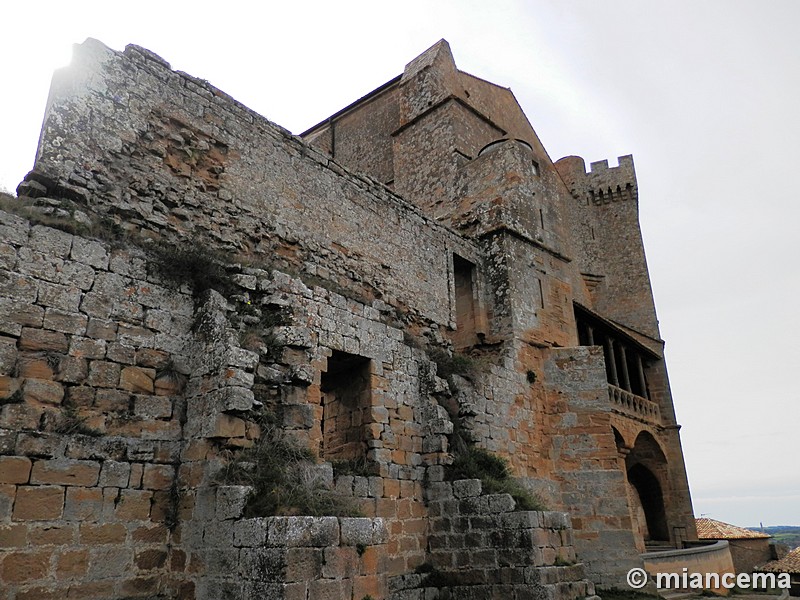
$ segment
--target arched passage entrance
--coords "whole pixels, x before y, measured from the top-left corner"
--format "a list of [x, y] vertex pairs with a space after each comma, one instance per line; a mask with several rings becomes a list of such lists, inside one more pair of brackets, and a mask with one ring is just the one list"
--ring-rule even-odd
[[631, 505], [631, 516], [643, 543], [654, 542], [670, 542], [670, 532], [667, 516], [664, 482], [668, 481], [666, 457], [654, 437], [648, 431], [641, 431], [637, 437], [633, 447], [626, 453], [625, 467], [629, 490], [629, 497]]
[[644, 515], [645, 525], [641, 530], [645, 541], [670, 541], [663, 495], [660, 483], [653, 473], [646, 467], [641, 464], [636, 464], [627, 471], [628, 481], [633, 489], [634, 500], [638, 500], [637, 512], [641, 511]]

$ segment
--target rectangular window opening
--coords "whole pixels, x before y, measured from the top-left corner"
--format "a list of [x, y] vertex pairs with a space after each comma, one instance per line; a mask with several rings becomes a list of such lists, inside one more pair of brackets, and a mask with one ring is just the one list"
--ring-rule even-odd
[[473, 346], [478, 342], [477, 329], [477, 323], [478, 311], [476, 306], [475, 289], [475, 265], [468, 261], [454, 254], [453, 259], [453, 266], [455, 290], [456, 329], [453, 341], [457, 349]]
[[328, 358], [327, 371], [323, 372], [321, 378], [322, 406], [322, 438], [320, 457], [324, 460], [332, 461], [365, 459], [367, 452], [367, 438], [371, 421], [371, 412], [372, 404], [370, 359], [334, 350], [332, 356]]

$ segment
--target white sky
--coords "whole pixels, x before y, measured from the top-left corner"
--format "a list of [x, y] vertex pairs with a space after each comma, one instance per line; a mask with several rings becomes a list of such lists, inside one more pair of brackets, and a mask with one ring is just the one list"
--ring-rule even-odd
[[337, 2], [138, 2], [13, 2], [3, 8], [3, 30], [0, 34], [0, 186], [12, 191], [32, 165], [52, 70], [69, 62], [72, 44], [93, 36], [118, 51], [131, 42], [153, 50], [179, 69], [206, 80], [296, 134], [402, 72], [403, 65], [441, 38], [449, 40], [459, 69], [512, 89], [553, 159], [576, 153], [591, 161], [633, 153], [639, 181], [641, 220], [682, 437], [696, 513], [740, 525], [800, 524], [800, 478], [795, 437], [799, 424], [800, 323], [794, 302], [800, 295], [796, 233], [800, 208], [791, 177], [798, 170], [794, 144], [800, 143], [800, 1], [590, 0]]

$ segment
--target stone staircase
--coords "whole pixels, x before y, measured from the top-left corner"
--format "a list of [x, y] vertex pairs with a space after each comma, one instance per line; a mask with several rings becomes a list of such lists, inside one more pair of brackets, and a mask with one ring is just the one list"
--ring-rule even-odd
[[544, 511], [518, 511], [510, 494], [483, 494], [480, 480], [464, 480], [453, 482], [432, 482], [428, 489], [429, 524], [428, 545], [428, 562], [416, 573], [390, 578], [390, 600], [576, 600], [580, 598], [596, 598], [593, 584], [586, 579], [583, 564], [576, 562], [569, 516], [565, 513]]

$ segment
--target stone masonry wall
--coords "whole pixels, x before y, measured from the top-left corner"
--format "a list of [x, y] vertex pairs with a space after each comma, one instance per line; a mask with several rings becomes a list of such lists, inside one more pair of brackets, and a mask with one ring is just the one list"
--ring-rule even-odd
[[377, 599], [387, 596], [386, 570], [388, 531], [382, 518], [291, 517], [243, 518], [242, 514], [249, 489], [235, 486], [222, 486], [204, 496], [190, 540], [185, 541], [206, 567], [204, 572], [194, 574], [197, 597], [212, 600], [238, 600], [242, 598], [267, 598], [271, 600], [346, 599], [361, 600], [367, 596]]
[[25, 599], [70, 598], [97, 598], [155, 596], [175, 556], [167, 544], [176, 519], [175, 476], [183, 457], [181, 416], [185, 410], [182, 390], [189, 363], [182, 342], [190, 333], [193, 304], [190, 294], [163, 287], [154, 276], [149, 278], [141, 254], [28, 223], [20, 218], [0, 211], [0, 393], [0, 598]]
[[594, 582], [605, 587], [614, 587], [620, 583], [629, 569], [641, 566], [641, 560], [635, 548], [626, 494], [625, 474], [618, 466], [618, 458], [610, 423], [610, 407], [601, 347], [579, 347], [575, 348], [555, 348], [548, 350], [544, 366], [547, 392], [550, 398], [548, 422], [552, 443], [550, 449], [556, 469], [554, 476], [561, 484], [564, 508], [571, 514], [575, 528], [575, 548]]
[[448, 260], [453, 251], [473, 262], [480, 262], [477, 247], [430, 220], [375, 181], [352, 172], [250, 110], [206, 82], [172, 70], [162, 59], [133, 45], [118, 53], [93, 40], [76, 47], [72, 65], [54, 76], [37, 159], [25, 193], [73, 198], [87, 210], [115, 219], [124, 229], [194, 240], [250, 257], [256, 254], [271, 261], [273, 267], [302, 275], [307, 281], [328, 281], [369, 303], [376, 298], [401, 311], [446, 325], [453, 321], [448, 282]]
[[[165, 61], [138, 46], [117, 53], [90, 39], [76, 49], [73, 65], [55, 75], [35, 167], [18, 190], [34, 213], [72, 231], [100, 232], [107, 241], [76, 235], [0, 212], [0, 580], [5, 600], [74, 596], [83, 598], [158, 597], [209, 600], [249, 592], [362, 600], [357, 594], [404, 599], [430, 593], [412, 573], [430, 562], [470, 579], [471, 594], [571, 598], [592, 593], [577, 565], [555, 564], [580, 559], [597, 583], [617, 586], [627, 568], [642, 564], [635, 552], [625, 479], [611, 425], [607, 383], [601, 349], [578, 346], [572, 302], [603, 307], [611, 287], [574, 257], [574, 214], [584, 226], [595, 218], [571, 201], [539, 143], [507, 140], [466, 161], [495, 133], [461, 101], [444, 93], [461, 78], [443, 42], [406, 69], [396, 110], [405, 124], [378, 168], [383, 178], [389, 166], [436, 201], [435, 213], [462, 233], [441, 225], [373, 179], [352, 172], [201, 80], [171, 70]], [[243, 518], [247, 486], [221, 486], [219, 473], [275, 432], [311, 452], [326, 486], [353, 500], [376, 535], [353, 544], [345, 518]], [[509, 459], [513, 471], [554, 510], [569, 510], [577, 529], [573, 539], [559, 518], [514, 512], [511, 497], [473, 494], [474, 483], [443, 483], [456, 417], [463, 438]], [[476, 343], [459, 361], [468, 368], [445, 377], [453, 329], [458, 321], [455, 264], [470, 291]], [[662, 434], [678, 499], [668, 507], [670, 518], [692, 517], [676, 429]], [[185, 247], [198, 249], [221, 284], [169, 274], [163, 264]], [[616, 178], [600, 167], [566, 182], [587, 191]], [[613, 200], [587, 209], [620, 212], [634, 229], [635, 198]], [[672, 409], [663, 362], [650, 367], [664, 407]], [[410, 160], [431, 138], [439, 131], [439, 162]], [[646, 282], [646, 265], [636, 252], [611, 263], [638, 268], [635, 281]], [[332, 459], [345, 456], [362, 464], [359, 475], [344, 474]], [[649, 319], [652, 301], [634, 301], [636, 318]], [[351, 139], [347, 150], [359, 162], [370, 154]], [[293, 570], [297, 553], [305, 555], [302, 579]], [[444, 505], [461, 520], [445, 523]], [[445, 188], [458, 184], [459, 206]], [[335, 566], [353, 559], [358, 572]], [[660, 341], [632, 331], [652, 347]], [[610, 245], [622, 253], [624, 235]], [[634, 175], [627, 162], [616, 172]]]

